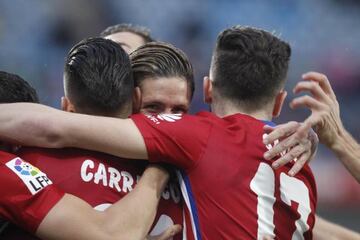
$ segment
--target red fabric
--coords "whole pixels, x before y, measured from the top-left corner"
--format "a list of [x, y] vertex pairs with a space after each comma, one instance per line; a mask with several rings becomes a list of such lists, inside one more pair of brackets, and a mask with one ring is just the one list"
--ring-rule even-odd
[[[33, 164], [44, 170], [57, 187], [86, 201], [93, 207], [102, 208], [101, 206], [110, 205], [121, 199], [135, 187], [138, 180], [147, 166], [147, 162], [143, 161], [126, 160], [102, 153], [77, 149], [52, 149], [30, 148], [22, 148], [18, 154]], [[154, 227], [161, 218], [162, 223], [160, 225], [169, 220], [166, 216], [168, 216], [174, 224], [182, 224], [182, 207], [181, 194], [176, 181], [171, 181], [165, 189], [159, 204], [157, 215], [154, 222]], [[182, 239], [182, 235], [178, 235], [175, 239]]]
[[[12, 170], [9, 166], [5, 165], [15, 159], [20, 163], [24, 162], [15, 155], [0, 151], [0, 196], [0, 214], [1, 218], [8, 220], [32, 233], [36, 232], [39, 225], [50, 210], [63, 196], [64, 192], [60, 190], [50, 183], [41, 187], [37, 181], [36, 177], [42, 174], [37, 170], [35, 175], [28, 178], [30, 181], [34, 181], [33, 183], [38, 192], [32, 194], [29, 188], [19, 176], [15, 173], [16, 169]], [[40, 180], [43, 181], [42, 177]], [[33, 169], [31, 166], [29, 168]]]
[[[180, 118], [160, 115], [156, 116], [133, 115], [132, 119], [138, 127], [144, 138], [150, 161], [155, 162], [161, 161], [174, 164], [184, 170], [184, 179], [189, 179], [188, 188], [184, 195], [193, 195], [194, 199], [189, 197], [193, 207], [188, 206], [187, 211], [192, 210], [192, 214], [196, 213], [198, 216], [201, 239], [257, 239], [259, 230], [271, 228], [272, 222], [275, 226], [273, 231], [278, 239], [291, 239], [291, 235], [295, 232], [295, 221], [300, 217], [299, 213], [301, 209], [305, 218], [301, 223], [304, 239], [311, 239], [317, 198], [315, 181], [310, 169], [307, 165], [295, 178], [289, 178], [284, 175], [290, 168], [292, 163], [275, 171], [271, 170], [270, 162], [262, 158], [266, 148], [262, 142], [263, 132], [263, 122], [246, 115], [238, 114], [220, 118], [210, 113], [203, 112], [193, 116], [185, 115]], [[270, 210], [259, 215], [260, 198], [265, 199], [265, 206]], [[187, 217], [188, 239], [195, 239], [191, 234], [191, 226]], [[295, 189], [295, 193], [290, 190], [299, 186], [306, 192], [305, 196]], [[265, 223], [260, 227], [257, 221], [265, 218]], [[297, 199], [305, 204], [298, 208]], [[274, 198], [274, 204], [269, 203], [270, 197]], [[284, 198], [279, 195], [282, 189]], [[306, 230], [306, 222], [310, 229]], [[273, 184], [274, 190], [270, 189]], [[304, 207], [308, 210], [303, 211]]]

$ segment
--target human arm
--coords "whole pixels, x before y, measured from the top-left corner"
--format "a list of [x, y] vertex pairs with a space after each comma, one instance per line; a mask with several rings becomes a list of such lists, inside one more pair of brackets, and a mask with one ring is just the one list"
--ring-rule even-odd
[[13, 104], [0, 104], [0, 111], [4, 112], [0, 117], [0, 139], [23, 145], [53, 148], [74, 147], [98, 151], [129, 159], [148, 159], [154, 162], [160, 161], [170, 163], [184, 169], [192, 167], [204, 151], [211, 126], [206, 117], [197, 118], [189, 115], [175, 116], [176, 120], [167, 121], [158, 116], [133, 115], [131, 119], [123, 119], [93, 116], [60, 111], [40, 104], [20, 103]]
[[[299, 82], [294, 89], [294, 93], [299, 93], [307, 91], [312, 95], [307, 95], [296, 98], [290, 103], [290, 106], [295, 109], [301, 107], [305, 107], [310, 109], [312, 113], [296, 131], [297, 134], [303, 134], [309, 131], [312, 126], [318, 135], [320, 142], [324, 144], [336, 154], [339, 159], [359, 183], [360, 181], [360, 146], [356, 140], [346, 131], [342, 123], [340, 116], [339, 104], [328, 80], [326, 76], [320, 73], [314, 72], [310, 72], [303, 75], [304, 81]], [[267, 136], [267, 140], [271, 142], [282, 136], [282, 130], [274, 131]]]
[[348, 229], [334, 223], [332, 223], [316, 215], [316, 219], [315, 224], [313, 231], [313, 236], [314, 240], [354, 240], [358, 239], [360, 240], [360, 234]]
[[122, 119], [92, 116], [65, 112], [39, 104], [25, 103], [15, 103], [11, 104], [0, 104], [0, 138], [5, 141], [23, 145], [52, 148], [75, 147], [104, 152], [114, 155], [127, 158], [146, 159], [147, 153], [143, 138], [133, 121], [130, 119]]
[[168, 173], [160, 167], [152, 166], [146, 170], [134, 190], [105, 211], [101, 212], [92, 209], [91, 206], [78, 198], [64, 193], [61, 189], [57, 188], [40, 170], [25, 162], [20, 158], [8, 153], [0, 152], [0, 158], [1, 162], [0, 167], [0, 192], [2, 197], [0, 199], [0, 217], [14, 223], [32, 233], [36, 233], [41, 237], [45, 239], [143, 239], [151, 226], [155, 216], [157, 205], [164, 187], [168, 178]]
[[[78, 198], [67, 194], [54, 206], [41, 223], [38, 228], [36, 234], [43, 239], [70, 239], [74, 240], [79, 239], [144, 239], [148, 232], [155, 216], [157, 204], [164, 186], [168, 177], [165, 171], [156, 167], [152, 167], [145, 171], [140, 181], [133, 191], [119, 201], [103, 212], [97, 211], [91, 208], [91, 206]], [[173, 231], [166, 235], [170, 236], [176, 233], [178, 226], [169, 230]], [[157, 238], [161, 240], [167, 238]]]

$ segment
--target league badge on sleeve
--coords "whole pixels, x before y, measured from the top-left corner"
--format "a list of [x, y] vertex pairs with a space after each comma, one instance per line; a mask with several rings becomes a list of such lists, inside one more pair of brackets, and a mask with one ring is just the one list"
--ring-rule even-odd
[[32, 194], [34, 195], [42, 189], [51, 184], [52, 184], [51, 180], [47, 178], [47, 176], [37, 168], [19, 158], [16, 158], [6, 163], [6, 166], [16, 174], [24, 183]]

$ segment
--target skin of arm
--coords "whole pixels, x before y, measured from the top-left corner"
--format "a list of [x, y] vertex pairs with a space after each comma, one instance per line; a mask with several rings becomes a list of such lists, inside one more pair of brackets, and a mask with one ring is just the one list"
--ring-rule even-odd
[[339, 135], [334, 143], [331, 148], [332, 150], [341, 161], [348, 170], [354, 177], [358, 182], [359, 184], [360, 182], [360, 146], [354, 138], [344, 129], [339, 132]]
[[313, 229], [313, 234], [314, 240], [359, 240], [360, 238], [360, 234], [333, 223], [329, 222], [326, 220], [318, 216], [316, 216], [316, 220], [314, 230]]
[[70, 113], [54, 109], [43, 105], [30, 103], [14, 103], [10, 104], [0, 104], [0, 139], [15, 144], [27, 145], [50, 148], [74, 147], [104, 152], [117, 156], [126, 158], [147, 159], [147, 150], [142, 136], [135, 124], [131, 119], [123, 119], [104, 117], [90, 116], [90, 115]]
[[[168, 178], [167, 172], [159, 167], [151, 166], [144, 173], [134, 190], [119, 201], [103, 212], [94, 210], [89, 204], [74, 196], [67, 194], [53, 207], [41, 223], [37, 230], [36, 235], [44, 239], [58, 240], [67, 239], [77, 240], [78, 239], [102, 239], [106, 240], [115, 239], [145, 239], [155, 217], [157, 205]], [[171, 236], [175, 234], [179, 227], [178, 226], [170, 232]]]
[[[300, 93], [306, 91], [312, 95], [307, 95], [296, 98], [289, 104], [293, 108], [305, 107], [310, 109], [312, 113], [299, 128], [295, 130], [295, 134], [302, 135], [308, 131], [312, 126], [318, 135], [320, 142], [324, 144], [337, 155], [338, 158], [360, 184], [360, 146], [356, 140], [345, 130], [340, 117], [339, 105], [335, 95], [327, 77], [323, 74], [315, 72], [310, 72], [303, 75], [304, 81], [299, 82], [294, 89], [294, 93]], [[289, 129], [280, 127], [274, 129], [267, 137], [264, 141], [270, 143], [282, 138], [288, 134]], [[268, 152], [272, 155], [276, 154], [282, 151], [286, 146], [278, 144], [277, 148], [273, 148]]]

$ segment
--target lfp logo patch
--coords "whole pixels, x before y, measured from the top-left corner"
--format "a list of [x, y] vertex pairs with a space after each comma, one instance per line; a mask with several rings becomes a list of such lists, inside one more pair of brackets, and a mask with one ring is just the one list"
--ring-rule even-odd
[[39, 169], [26, 162], [25, 162], [20, 159], [16, 159], [15, 162], [15, 169], [22, 175], [29, 175], [33, 176], [37, 175], [40, 171]]
[[10, 169], [22, 180], [29, 190], [33, 195], [40, 191], [42, 189], [51, 184], [53, 183], [47, 178], [46, 174], [43, 173], [37, 168], [19, 158], [16, 158], [6, 163], [6, 166]]

